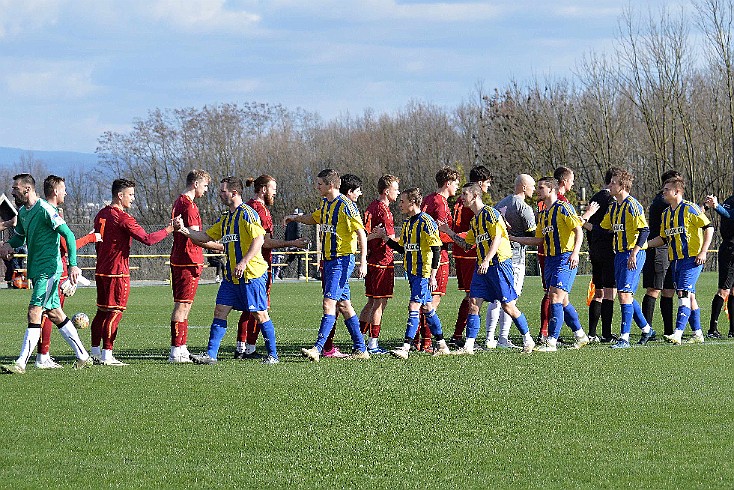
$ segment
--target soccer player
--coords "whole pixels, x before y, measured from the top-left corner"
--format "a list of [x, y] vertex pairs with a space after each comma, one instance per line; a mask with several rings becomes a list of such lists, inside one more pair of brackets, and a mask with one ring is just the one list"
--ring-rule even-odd
[[497, 209], [484, 205], [482, 198], [484, 192], [480, 183], [469, 183], [464, 185], [462, 192], [462, 199], [475, 215], [471, 221], [471, 227], [464, 239], [444, 225], [440, 226], [456, 243], [467, 249], [476, 244], [477, 258], [470, 290], [471, 303], [467, 323], [466, 344], [458, 350], [456, 354], [473, 354], [475, 341], [480, 329], [480, 319], [479, 315], [483, 301], [500, 302], [504, 311], [511, 317], [523, 337], [523, 353], [531, 353], [535, 345], [530, 334], [526, 317], [515, 305], [517, 294], [513, 277], [512, 251], [505, 222], [501, 214]]
[[[174, 306], [171, 317], [171, 335], [170, 352], [168, 360], [171, 363], [191, 363], [190, 354], [187, 347], [188, 327], [188, 317], [198, 286], [204, 262], [203, 248], [181, 233], [174, 234], [170, 260]], [[202, 227], [202, 220], [195, 200], [204, 196], [208, 190], [211, 178], [205, 170], [196, 169], [189, 172], [186, 178], [186, 189], [173, 204], [172, 217], [180, 216], [185, 226], [199, 231]]]
[[[356, 205], [359, 197], [362, 195], [362, 181], [358, 176], [351, 174], [343, 174], [340, 178], [339, 192]], [[336, 326], [334, 326], [328, 336], [321, 353], [322, 357], [339, 358], [347, 358], [351, 355], [342, 352], [335, 346], [333, 341], [336, 331]], [[347, 316], [348, 312], [342, 310], [344, 304], [337, 303], [337, 307], [340, 308], [339, 313]], [[364, 334], [366, 333], [360, 322], [360, 331]], [[324, 286], [323, 274], [322, 275], [322, 290]]]
[[510, 236], [510, 240], [527, 245], [544, 245], [546, 255], [543, 273], [551, 304], [547, 341], [536, 350], [543, 352], [557, 352], [557, 342], [564, 321], [572, 329], [575, 339], [574, 348], [581, 348], [588, 344], [589, 339], [582, 328], [576, 311], [568, 298], [576, 276], [580, 250], [583, 238], [581, 220], [570, 203], [558, 200], [558, 180], [552, 177], [544, 177], [538, 181], [538, 197], [543, 200], [544, 208], [538, 216], [538, 224], [534, 237], [516, 237]]
[[[0, 249], [0, 255], [11, 253], [13, 249], [26, 243], [28, 247], [28, 276], [33, 282], [33, 292], [29, 304], [27, 316], [28, 325], [18, 359], [12, 364], [0, 366], [3, 371], [16, 374], [24, 374], [33, 349], [41, 338], [41, 321], [44, 313], [58, 328], [62, 336], [72, 349], [76, 358], [74, 368], [83, 368], [91, 365], [91, 360], [80, 339], [76, 329], [61, 308], [58, 293], [59, 282], [63, 269], [60, 253], [60, 236], [65, 237], [69, 248], [69, 280], [74, 286], [81, 273], [76, 261], [76, 248], [75, 237], [55, 207], [37, 195], [35, 188], [35, 179], [29, 174], [19, 174], [13, 177], [12, 195], [19, 209], [13, 235]], [[50, 176], [51, 180], [57, 182], [57, 193], [65, 195], [65, 185], [62, 177]]]
[[[463, 345], [462, 339], [471, 305], [470, 288], [476, 264], [477, 253], [475, 248], [464, 249], [460, 244], [453, 244], [453, 251], [458, 287], [465, 295], [460, 305], [453, 335], [449, 341], [449, 345]], [[458, 234], [466, 233], [471, 227], [471, 221], [474, 217], [474, 213], [466, 204], [460, 196], [453, 208], [453, 231]], [[468, 181], [479, 183], [484, 193], [488, 191], [492, 181], [492, 176], [489, 170], [482, 165], [471, 168]]]
[[320, 224], [320, 239], [322, 247], [322, 257], [324, 262], [323, 281], [324, 290], [323, 315], [316, 342], [312, 348], [302, 348], [302, 355], [317, 363], [324, 348], [326, 340], [336, 321], [337, 308], [342, 313], [353, 343], [352, 359], [369, 359], [357, 316], [351, 303], [349, 280], [355, 266], [354, 255], [359, 241], [360, 257], [359, 278], [365, 277], [367, 270], [367, 240], [360, 214], [355, 204], [348, 198], [339, 192], [340, 178], [338, 172], [332, 169], [323, 169], [317, 176], [316, 187], [322, 198], [321, 207], [310, 215], [288, 215], [285, 222], [296, 221], [309, 225]]
[[91, 354], [95, 363], [107, 366], [123, 366], [127, 365], [113, 356], [113, 347], [120, 321], [129, 297], [130, 279], [129, 258], [132, 238], [146, 245], [154, 245], [167, 237], [173, 230], [172, 222], [166, 227], [155, 232], [148, 234], [128, 212], [135, 199], [135, 182], [127, 179], [115, 179], [111, 185], [112, 202], [98, 212], [94, 221], [94, 231], [102, 236], [102, 241], [96, 243], [97, 259], [95, 273], [97, 292], [97, 311], [91, 325]]
[[[551, 298], [549, 292], [548, 286], [545, 282], [544, 264], [546, 255], [544, 247], [542, 243], [538, 250], [538, 261], [541, 272], [541, 277], [545, 293], [541, 302], [541, 331], [539, 337], [540, 341], [544, 342], [547, 336], [550, 317]], [[558, 183], [557, 198], [560, 202], [569, 202], [565, 195], [572, 187], [575, 182], [574, 172], [568, 167], [562, 166], [555, 169], [553, 178], [554, 177]], [[538, 203], [538, 211], [541, 212], [544, 208], [545, 204], [543, 198]]]
[[261, 251], [266, 233], [255, 210], [243, 202], [242, 193], [244, 186], [241, 179], [231, 176], [220, 180], [219, 195], [221, 201], [227, 208], [218, 221], [204, 232], [183, 226], [183, 221], [179, 218], [175, 220], [176, 230], [200, 243], [221, 240], [227, 258], [223, 280], [219, 288], [206, 353], [190, 356], [193, 362], [199, 364], [217, 364], [219, 349], [227, 328], [227, 318], [232, 309], [247, 311], [255, 317], [264, 336], [268, 355], [261, 363], [266, 364], [277, 364], [279, 361], [277, 353], [275, 329], [268, 313], [267, 285], [268, 281], [268, 265], [263, 256]]
[[393, 175], [387, 174], [379, 178], [377, 187], [379, 196], [367, 208], [364, 214], [364, 223], [366, 232], [368, 233], [367, 272], [365, 279], [365, 294], [367, 298], [367, 302], [360, 314], [360, 329], [362, 333], [368, 335], [367, 349], [370, 354], [383, 354], [388, 352], [378, 345], [382, 316], [389, 299], [393, 297], [394, 283], [394, 275], [393, 252], [384, 242], [371, 232], [379, 227], [383, 228], [388, 238], [395, 239], [394, 218], [389, 206], [396, 201], [399, 195], [399, 179]]
[[[673, 309], [673, 299], [675, 291], [669, 257], [668, 246], [664, 244], [660, 247], [648, 248], [648, 257], [643, 268], [643, 287], [647, 290], [642, 302], [642, 311], [648, 323], [652, 326], [656, 302], [660, 297], [660, 311], [662, 316], [664, 335], [670, 335], [674, 332]], [[648, 242], [661, 235], [662, 214], [669, 206], [665, 200], [662, 191], [655, 196], [648, 209], [648, 216], [650, 231]], [[669, 170], [662, 175], [661, 182], [661, 188], [668, 179], [676, 177], [681, 177], [680, 173], [674, 170]]]
[[[495, 206], [509, 226], [508, 232], [510, 235], [531, 237], [535, 235], [536, 221], [532, 207], [524, 201], [534, 195], [536, 182], [529, 174], [521, 174], [516, 177], [514, 184], [514, 194], [509, 195], [498, 202]], [[503, 348], [515, 348], [516, 346], [510, 341], [509, 336], [510, 327], [513, 321], [513, 317], [505, 312], [500, 300], [489, 302], [486, 317], [487, 334], [484, 346], [489, 349], [498, 347]], [[512, 266], [514, 290], [518, 296], [521, 294], [525, 275], [525, 268], [526, 246], [515, 242], [510, 242], [512, 254]], [[494, 334], [498, 321], [500, 325], [499, 339], [495, 341]]]
[[[438, 187], [435, 192], [425, 196], [421, 204], [421, 210], [429, 215], [438, 223], [446, 223], [449, 227], [453, 227], [453, 219], [451, 215], [448, 199], [456, 195], [459, 185], [459, 173], [454, 169], [447, 166], [440, 169], [434, 177]], [[446, 294], [449, 272], [449, 262], [448, 249], [451, 239], [444, 233], [440, 233], [442, 243], [439, 267], [436, 278], [437, 286], [431, 290], [433, 310], [437, 310], [440, 304], [442, 296]], [[431, 352], [433, 348], [430, 329], [423, 312], [420, 322], [420, 344], [416, 344], [417, 349]]]
[[[588, 335], [591, 342], [609, 343], [613, 341], [612, 328], [614, 301], [617, 293], [615, 278], [614, 261], [613, 234], [598, 227], [614, 200], [609, 188], [613, 172], [617, 169], [613, 167], [606, 171], [604, 178], [604, 187], [591, 198], [589, 203], [596, 203], [599, 207], [597, 212], [590, 216], [584, 228], [588, 229], [587, 236], [587, 241], [589, 245], [589, 257], [592, 269], [592, 282], [594, 286], [594, 296], [589, 305], [589, 316]], [[601, 338], [597, 334], [597, 327], [601, 319], [602, 329]]]
[[646, 345], [648, 341], [655, 338], [656, 333], [650, 326], [642, 313], [640, 305], [634, 298], [639, 282], [641, 271], [646, 259], [647, 238], [649, 234], [649, 230], [642, 206], [629, 192], [633, 181], [632, 175], [625, 170], [613, 168], [608, 190], [615, 200], [608, 209], [599, 225], [594, 226], [588, 222], [584, 223], [584, 228], [612, 234], [614, 251], [614, 272], [621, 309], [621, 333], [617, 342], [610, 347], [619, 349], [630, 348], [629, 337], [633, 318], [642, 332], [638, 345]]
[[[277, 182], [271, 175], [263, 174], [256, 179], [250, 178], [245, 181], [245, 186], [253, 188], [254, 196], [245, 203], [256, 211], [260, 219], [261, 225], [265, 231], [264, 239], [262, 247], [262, 255], [268, 266], [268, 277], [266, 290], [268, 301], [268, 308], [270, 305], [270, 291], [273, 280], [272, 261], [272, 249], [286, 247], [303, 248], [307, 246], [308, 240], [301, 237], [291, 240], [278, 240], [273, 237], [274, 226], [271, 214], [268, 207], [273, 205], [277, 191]], [[260, 329], [257, 316], [246, 310], [241, 315], [238, 323], [237, 344], [234, 355], [234, 359], [257, 359], [262, 357], [256, 350], [256, 344]]]
[[[53, 322], [44, 314], [39, 342], [37, 348], [36, 367], [40, 369], [53, 369], [63, 367], [50, 356], [50, 344]], [[63, 211], [60, 207], [63, 203], [66, 195], [65, 182], [59, 177], [52, 175], [44, 179], [44, 196], [47, 202], [57, 209], [59, 216], [63, 218]], [[76, 286], [66, 285], [66, 290], [63, 286], [68, 278], [68, 246], [63, 235], [60, 239], [60, 254], [62, 265], [62, 271], [59, 283], [59, 295], [60, 309], [64, 307], [66, 297], [75, 294]], [[102, 239], [100, 235], [91, 232], [75, 240], [77, 252], [81, 247]]]
[[670, 335], [665, 335], [664, 338], [675, 345], [680, 345], [686, 324], [690, 323], [694, 334], [687, 343], [704, 343], [704, 338], [700, 322], [700, 311], [695, 294], [696, 282], [703, 268], [714, 231], [709, 219], [697, 205], [684, 199], [685, 184], [682, 177], [674, 177], [665, 182], [662, 190], [664, 199], [670, 206], [663, 211], [661, 235], [648, 242], [648, 246], [657, 247], [667, 243], [673, 274], [673, 281], [679, 300], [679, 304], [674, 332]]
[[718, 319], [725, 302], [730, 315], [728, 337], [734, 337], [734, 194], [726, 199], [723, 204], [719, 204], [717, 197], [709, 194], [706, 199], [705, 204], [707, 208], [713, 209], [721, 216], [720, 231], [722, 240], [718, 255], [718, 291], [712, 301], [712, 309], [709, 328], [707, 336], [711, 338], [721, 338], [718, 328]]
[[408, 278], [410, 289], [409, 313], [403, 346], [389, 351], [393, 356], [403, 359], [408, 359], [410, 349], [419, 327], [420, 311], [424, 312], [427, 324], [437, 341], [437, 347], [433, 354], [438, 355], [451, 354], [443, 337], [442, 326], [433, 304], [433, 298], [431, 294], [438, 286], [437, 276], [440, 265], [441, 240], [436, 222], [426, 213], [421, 211], [422, 196], [419, 188], [413, 187], [402, 192], [399, 199], [400, 210], [405, 216], [398, 241], [388, 238], [385, 228], [377, 228], [376, 232], [384, 239], [390, 248], [404, 254], [404, 265]]

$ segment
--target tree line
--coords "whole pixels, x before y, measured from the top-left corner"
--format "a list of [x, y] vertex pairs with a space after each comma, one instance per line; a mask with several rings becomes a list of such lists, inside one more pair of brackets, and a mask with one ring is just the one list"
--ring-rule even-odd
[[169, 218], [171, 204], [183, 188], [186, 174], [191, 168], [205, 168], [215, 179], [207, 200], [199, 206], [206, 222], [220, 213], [215, 184], [224, 176], [256, 177], [267, 172], [280, 184], [273, 212], [277, 218], [297, 208], [309, 210], [316, 206], [314, 179], [319, 170], [329, 167], [361, 177], [366, 198], [375, 196], [377, 178], [387, 172], [401, 177], [401, 186], [419, 186], [427, 192], [435, 187], [433, 176], [440, 166], [452, 165], [466, 175], [472, 166], [483, 163], [496, 177], [487, 202], [498, 200], [512, 191], [513, 178], [522, 171], [538, 178], [565, 164], [576, 171], [576, 188], [570, 199], [578, 204], [582, 186], [590, 194], [601, 187], [603, 174], [610, 165], [628, 168], [635, 177], [632, 194], [646, 205], [659, 190], [661, 174], [672, 167], [682, 173], [688, 182], [687, 198], [700, 202], [706, 194], [731, 195], [734, 173], [734, 50], [731, 37], [734, 18], [734, 0], [702, 0], [691, 3], [691, 10], [643, 12], [628, 8], [619, 19], [614, 52], [603, 54], [588, 52], [568, 76], [539, 78], [524, 82], [515, 80], [489, 91], [479, 84], [457, 108], [440, 107], [429, 102], [412, 101], [390, 115], [367, 110], [357, 116], [348, 114], [326, 121], [316, 113], [265, 103], [225, 103], [198, 108], [154, 109], [134, 123], [130, 132], [106, 132], [99, 137], [98, 168], [66, 177], [71, 191], [66, 210], [68, 219], [81, 224], [95, 215], [87, 204], [109, 200], [110, 180], [122, 176], [137, 181], [135, 214], [143, 224], [161, 224]]

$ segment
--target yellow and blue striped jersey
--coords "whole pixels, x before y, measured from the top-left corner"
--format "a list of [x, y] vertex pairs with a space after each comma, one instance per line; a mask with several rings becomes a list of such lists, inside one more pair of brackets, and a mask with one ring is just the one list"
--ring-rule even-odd
[[476, 245], [477, 255], [477, 262], [480, 263], [486, 258], [493, 240], [497, 239], [501, 240], [498, 250], [489, 264], [496, 265], [512, 257], [512, 251], [507, 229], [503, 218], [499, 211], [490, 206], [484, 206], [480, 212], [472, 218], [465, 240], [469, 244]]
[[684, 200], [674, 209], [669, 207], [664, 210], [662, 216], [661, 234], [667, 242], [670, 260], [674, 260], [698, 256], [703, 243], [703, 232], [702, 228], [710, 224], [710, 220], [696, 204], [689, 201]]
[[[239, 283], [240, 279], [235, 277], [233, 273], [238, 262], [242, 259], [249, 249], [253, 239], [265, 234], [258, 214], [253, 208], [243, 203], [233, 212], [228, 210], [224, 212], [216, 223], [205, 232], [214, 240], [220, 240], [224, 246], [226, 258], [225, 269], [225, 279], [235, 284]], [[267, 271], [267, 263], [262, 256], [263, 252], [259, 251], [247, 264], [242, 279], [246, 281], [252, 279], [260, 277]]]
[[[627, 196], [621, 203], [615, 201], [610, 206], [599, 225], [606, 230], [612, 230], [614, 236], [613, 241], [614, 251], [618, 253], [630, 250], [635, 247], [638, 237], [640, 229], [648, 227], [643, 208], [639, 202], [631, 196]], [[646, 249], [647, 243], [641, 248]]]
[[353, 254], [357, 251], [357, 231], [365, 229], [357, 206], [349, 198], [340, 194], [332, 202], [324, 198], [320, 209], [313, 212], [312, 217], [316, 223], [320, 224], [320, 238], [322, 246], [322, 253], [324, 260], [331, 260], [341, 256]]
[[398, 243], [404, 247], [404, 266], [405, 270], [416, 276], [427, 278], [430, 277], [432, 257], [431, 246], [441, 246], [442, 242], [440, 238], [438, 228], [436, 223], [431, 216], [424, 212], [421, 212], [404, 220], [401, 233], [397, 238]]
[[573, 251], [575, 234], [574, 229], [581, 226], [581, 221], [575, 210], [571, 204], [557, 199], [551, 206], [541, 211], [538, 217], [538, 225], [535, 231], [536, 238], [544, 238], [543, 242], [546, 256], [556, 256], [566, 252]]

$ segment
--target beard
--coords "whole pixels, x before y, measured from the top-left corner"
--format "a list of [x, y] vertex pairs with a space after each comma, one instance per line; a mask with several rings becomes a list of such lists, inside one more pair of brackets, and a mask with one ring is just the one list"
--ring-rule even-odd
[[25, 205], [25, 202], [22, 197], [14, 195], [13, 197], [16, 205], [18, 207]]
[[268, 206], [272, 206], [274, 203], [274, 196], [270, 195], [266, 195], [263, 197], [264, 203]]

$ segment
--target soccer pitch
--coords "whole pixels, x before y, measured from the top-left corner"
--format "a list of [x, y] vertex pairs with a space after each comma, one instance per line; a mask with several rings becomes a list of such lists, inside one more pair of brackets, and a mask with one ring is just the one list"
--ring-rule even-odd
[[[51, 352], [66, 368], [41, 372], [30, 363], [26, 375], [0, 375], [0, 389], [3, 405], [0, 486], [7, 488], [76, 487], [377, 487], [381, 488], [550, 487], [724, 488], [734, 486], [734, 444], [731, 436], [734, 363], [734, 340], [706, 340], [706, 344], [674, 347], [659, 340], [646, 347], [617, 351], [598, 345], [551, 354], [486, 351], [473, 356], [432, 357], [415, 353], [406, 362], [380, 355], [366, 361], [327, 359], [313, 364], [300, 357], [300, 347], [313, 345], [321, 313], [320, 283], [275, 283], [272, 293], [272, 311], [282, 362], [274, 366], [232, 359], [237, 318], [233, 312], [217, 366], [167, 364], [172, 301], [169, 287], [133, 287], [115, 347], [115, 356], [131, 364], [123, 368], [99, 367], [73, 372], [71, 351], [56, 332], [52, 336]], [[0, 363], [12, 362], [17, 355], [25, 326], [28, 291], [1, 290]], [[190, 318], [189, 350], [199, 352], [206, 344], [217, 285], [201, 285]], [[398, 345], [404, 335], [407, 300], [406, 282], [400, 280], [385, 315], [381, 336], [383, 348]], [[537, 332], [540, 289], [538, 277], [529, 277], [518, 305], [527, 315], [534, 336]], [[461, 296], [453, 278], [439, 311], [447, 337], [451, 334]], [[708, 325], [711, 299], [716, 287], [715, 273], [704, 273], [698, 285], [704, 330]], [[84, 288], [67, 301], [66, 312], [94, 312], [94, 289]], [[580, 276], [572, 298], [586, 327], [585, 291], [589, 276]], [[348, 351], [349, 335], [340, 319], [335, 343]], [[351, 282], [356, 309], [364, 305], [362, 281]], [[720, 330], [727, 333], [727, 320], [722, 313]], [[663, 338], [659, 312], [654, 326]], [[615, 310], [614, 331], [618, 331], [619, 312]], [[89, 329], [80, 334], [89, 347]], [[633, 326], [633, 342], [640, 334]]]

